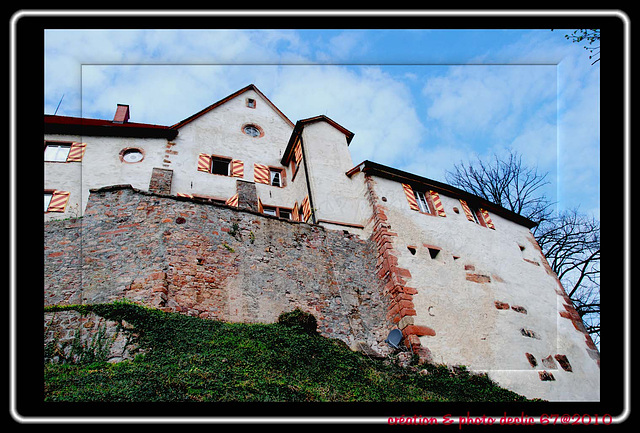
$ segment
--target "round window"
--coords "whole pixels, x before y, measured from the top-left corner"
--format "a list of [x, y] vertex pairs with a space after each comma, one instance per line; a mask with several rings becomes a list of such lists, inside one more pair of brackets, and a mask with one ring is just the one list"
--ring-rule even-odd
[[137, 149], [126, 149], [122, 154], [122, 160], [125, 162], [132, 163], [136, 163], [141, 161], [144, 157], [144, 156], [141, 150]]
[[259, 128], [254, 125], [247, 125], [243, 127], [243, 132], [248, 135], [252, 137], [259, 137], [261, 134]]

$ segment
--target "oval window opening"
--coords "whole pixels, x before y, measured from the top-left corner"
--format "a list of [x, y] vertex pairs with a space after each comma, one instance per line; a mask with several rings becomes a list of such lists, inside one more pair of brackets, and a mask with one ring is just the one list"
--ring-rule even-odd
[[243, 128], [243, 132], [247, 135], [251, 136], [252, 137], [261, 137], [261, 133], [260, 128], [254, 125], [245, 125]]
[[122, 159], [124, 162], [131, 163], [136, 163], [141, 161], [144, 157], [143, 153], [138, 149], [126, 149], [122, 154]]

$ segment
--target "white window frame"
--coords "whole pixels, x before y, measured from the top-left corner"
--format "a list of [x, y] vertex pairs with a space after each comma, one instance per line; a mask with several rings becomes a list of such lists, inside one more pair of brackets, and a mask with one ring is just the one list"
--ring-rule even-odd
[[71, 144], [61, 143], [47, 143], [45, 147], [44, 156], [44, 160], [47, 162], [66, 162], [71, 148]]
[[51, 201], [53, 197], [53, 193], [44, 193], [44, 212], [47, 212]]
[[267, 215], [273, 216], [277, 216], [278, 214], [277, 209], [276, 207], [264, 206], [263, 207], [263, 213]]
[[430, 214], [432, 213], [429, 206], [428, 201], [428, 199], [424, 192], [420, 191], [414, 191], [414, 195], [418, 204], [418, 206], [421, 212]]
[[[270, 169], [270, 184], [271, 186], [282, 187], [282, 174], [281, 170]], [[277, 175], [277, 184], [275, 183], [276, 177]]]

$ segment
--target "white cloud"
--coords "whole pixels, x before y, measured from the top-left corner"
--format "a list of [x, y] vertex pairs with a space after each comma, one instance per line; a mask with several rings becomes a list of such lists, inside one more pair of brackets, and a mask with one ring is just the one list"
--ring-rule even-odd
[[413, 104], [413, 99], [409, 88], [377, 67], [348, 68], [339, 66], [294, 66], [283, 68], [279, 80], [280, 85], [272, 90], [274, 103], [291, 114], [295, 120], [324, 114], [356, 134], [350, 148], [355, 165], [366, 158], [381, 163], [396, 166], [411, 157], [412, 151], [417, 148], [424, 132], [424, 128], [419, 119]]
[[[254, 83], [293, 121], [323, 113], [356, 134], [350, 148], [355, 163], [368, 159], [443, 181], [443, 171], [476, 152], [486, 157], [509, 146], [521, 152], [526, 161], [537, 163], [543, 171], [555, 171], [558, 164], [559, 195], [568, 207], [583, 200], [571, 191], [599, 191], [599, 66], [592, 67], [582, 47], [568, 44], [561, 32], [540, 31], [527, 34], [518, 42], [475, 57], [474, 62], [497, 63], [501, 66], [474, 65], [445, 67], [420, 66], [389, 68], [383, 66], [353, 67], [309, 64], [312, 60], [345, 62], [371, 54], [370, 46], [383, 47], [383, 31], [370, 40], [366, 31], [329, 32], [330, 37], [303, 30], [253, 31], [173, 31], [165, 30], [71, 31], [45, 31], [45, 112], [51, 114], [64, 93], [64, 100], [58, 114], [112, 118], [117, 102], [131, 105], [132, 121], [172, 125], [249, 83]], [[391, 56], [396, 63], [404, 60], [386, 49], [379, 56]], [[590, 201], [585, 208], [599, 208], [598, 201]], [[423, 94], [412, 86], [423, 82]], [[403, 46], [403, 56], [415, 52]], [[428, 54], [418, 49], [421, 60]], [[407, 33], [392, 33], [397, 38]]]

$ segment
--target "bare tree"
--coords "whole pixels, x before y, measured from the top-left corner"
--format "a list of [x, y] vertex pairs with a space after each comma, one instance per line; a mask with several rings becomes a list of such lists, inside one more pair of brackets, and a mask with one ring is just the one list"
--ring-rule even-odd
[[447, 182], [525, 217], [538, 224], [531, 230], [551, 267], [558, 276], [562, 284], [584, 322], [595, 343], [599, 345], [600, 321], [599, 278], [600, 274], [600, 227], [598, 221], [580, 214], [577, 210], [566, 211], [554, 214], [552, 204], [540, 189], [547, 184], [546, 174], [539, 174], [536, 168], [523, 166], [521, 156], [512, 151], [506, 159], [501, 159], [495, 154], [492, 163], [485, 163], [479, 158], [473, 163], [454, 165], [454, 171], [445, 173]]
[[536, 235], [536, 239], [543, 251], [552, 269], [559, 277], [568, 295], [572, 300], [594, 342], [598, 345], [600, 334], [600, 291], [600, 223], [595, 219], [579, 213], [577, 209], [562, 212], [540, 225]]
[[454, 172], [446, 172], [445, 176], [448, 183], [510, 210], [539, 224], [551, 217], [552, 211], [552, 204], [540, 190], [549, 183], [546, 179], [547, 174], [539, 174], [537, 169], [523, 166], [521, 156], [513, 150], [504, 161], [495, 154], [492, 163], [485, 163], [478, 156], [477, 161], [466, 165], [462, 162], [454, 167]]
[[573, 33], [569, 35], [565, 35], [565, 38], [569, 40], [574, 43], [579, 43], [583, 41], [587, 41], [589, 45], [585, 45], [584, 48], [586, 50], [590, 53], [589, 59], [597, 58], [592, 62], [592, 65], [596, 63], [600, 60], [600, 45], [592, 46], [593, 43], [600, 40], [600, 29], [576, 29]]

